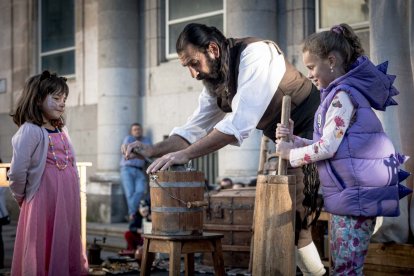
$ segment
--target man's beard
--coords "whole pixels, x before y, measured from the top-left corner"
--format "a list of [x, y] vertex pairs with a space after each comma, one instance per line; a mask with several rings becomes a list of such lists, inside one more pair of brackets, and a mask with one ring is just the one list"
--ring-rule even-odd
[[216, 59], [212, 58], [206, 54], [207, 65], [209, 68], [210, 73], [206, 74], [205, 73], [201, 73], [200, 72], [196, 79], [202, 80], [203, 84], [206, 88], [210, 95], [220, 97], [224, 92], [226, 85], [226, 81], [224, 76], [222, 72], [220, 72], [221, 63], [219, 59]]

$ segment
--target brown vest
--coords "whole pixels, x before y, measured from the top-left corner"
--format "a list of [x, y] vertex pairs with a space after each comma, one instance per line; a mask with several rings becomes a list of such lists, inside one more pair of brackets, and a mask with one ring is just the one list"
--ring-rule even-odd
[[[294, 134], [304, 137], [311, 138], [313, 130], [313, 118], [320, 101], [319, 92], [314, 85], [295, 68], [289, 63], [285, 59], [286, 71], [271, 101], [264, 114], [257, 125], [257, 129], [263, 130], [265, 135], [274, 141], [276, 125], [280, 120], [282, 99], [284, 95], [291, 95], [291, 117], [295, 122]], [[229, 77], [228, 92], [226, 96], [218, 97], [217, 102], [218, 106], [225, 112], [232, 112], [231, 107], [231, 103], [233, 98], [237, 92], [237, 85], [241, 52], [251, 43], [261, 41], [274, 45], [281, 55], [283, 54], [279, 47], [273, 42], [256, 38], [249, 37], [241, 39], [228, 39], [229, 45]]]

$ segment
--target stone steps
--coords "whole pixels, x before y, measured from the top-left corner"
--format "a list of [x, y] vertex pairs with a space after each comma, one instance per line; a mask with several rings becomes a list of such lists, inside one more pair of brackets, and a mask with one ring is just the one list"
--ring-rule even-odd
[[[101, 245], [103, 251], [115, 252], [119, 252], [120, 250], [125, 249], [127, 245], [124, 236], [125, 232], [128, 231], [128, 223], [114, 223], [108, 224], [88, 222], [87, 225], [87, 244], [88, 246], [93, 243], [95, 238], [98, 239], [97, 244]], [[144, 221], [143, 225], [143, 229], [145, 233], [151, 233], [151, 223]], [[106, 238], [105, 243], [101, 242], [104, 236]]]
[[[126, 248], [126, 242], [124, 238], [124, 234], [128, 229], [128, 223], [114, 223], [110, 224], [94, 223], [87, 223], [87, 244], [88, 246], [94, 242], [94, 239], [97, 239], [97, 243], [102, 247], [102, 251], [117, 252], [121, 250]], [[104, 244], [102, 240], [105, 237], [106, 239]]]

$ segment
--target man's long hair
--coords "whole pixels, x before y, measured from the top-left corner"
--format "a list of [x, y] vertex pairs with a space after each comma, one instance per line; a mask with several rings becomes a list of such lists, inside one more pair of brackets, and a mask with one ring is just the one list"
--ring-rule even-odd
[[209, 58], [207, 51], [210, 43], [213, 42], [218, 45], [220, 56], [216, 70], [218, 70], [217, 79], [213, 80], [205, 80], [204, 83], [211, 91], [209, 92], [220, 95], [226, 91], [228, 82], [228, 43], [226, 37], [216, 28], [212, 26], [210, 27], [203, 24], [194, 23], [190, 23], [183, 29], [178, 38], [176, 44], [176, 50], [178, 54], [182, 53], [186, 48], [190, 44], [195, 47]]

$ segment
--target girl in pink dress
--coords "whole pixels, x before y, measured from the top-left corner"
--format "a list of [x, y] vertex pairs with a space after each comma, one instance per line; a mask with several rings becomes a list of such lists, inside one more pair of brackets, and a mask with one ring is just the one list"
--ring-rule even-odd
[[9, 173], [10, 187], [14, 197], [21, 208], [18, 223], [12, 265], [11, 275], [86, 275], [88, 267], [84, 250], [81, 245], [80, 196], [79, 183], [75, 160], [74, 151], [62, 117], [65, 107], [65, 102], [69, 92], [66, 82], [66, 78], [45, 71], [40, 75], [33, 76], [27, 81], [15, 112], [12, 116], [14, 121], [20, 127], [12, 139], [13, 156]]

